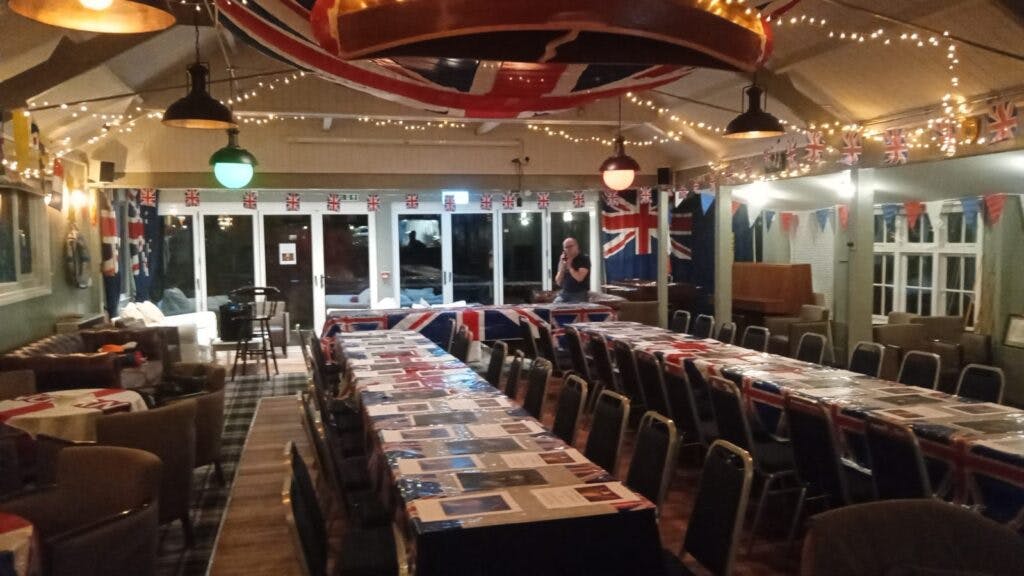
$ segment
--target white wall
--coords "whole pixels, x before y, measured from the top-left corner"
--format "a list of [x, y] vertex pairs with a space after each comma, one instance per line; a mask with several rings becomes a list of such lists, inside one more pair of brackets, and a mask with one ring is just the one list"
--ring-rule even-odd
[[[826, 306], [832, 310], [834, 297], [834, 268], [835, 260], [834, 247], [835, 237], [834, 224], [831, 219], [823, 231], [812, 212], [798, 212], [799, 222], [795, 232], [790, 232], [792, 236], [790, 244], [790, 262], [795, 263], [806, 263], [811, 264], [813, 291], [825, 294]], [[774, 224], [781, 229], [781, 222]]]

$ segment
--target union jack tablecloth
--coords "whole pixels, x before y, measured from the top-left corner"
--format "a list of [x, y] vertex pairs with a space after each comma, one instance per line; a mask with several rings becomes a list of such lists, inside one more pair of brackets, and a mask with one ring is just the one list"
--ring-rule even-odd
[[37, 574], [38, 565], [36, 537], [33, 526], [30, 522], [19, 516], [6, 513], [0, 513], [0, 552], [10, 552], [13, 556], [13, 566], [3, 566], [4, 559], [0, 558], [0, 572], [4, 568], [13, 568], [16, 575], [21, 576]]
[[[816, 365], [777, 355], [760, 353], [709, 339], [702, 340], [631, 322], [576, 323], [582, 336], [601, 335], [610, 341], [623, 340], [635, 349], [649, 351], [665, 358], [667, 368], [678, 374], [727, 377], [737, 382], [751, 411], [767, 430], [779, 432], [784, 395], [792, 393], [824, 401], [831, 411], [847, 448], [855, 458], [866, 461], [862, 435], [866, 416], [870, 413], [907, 424], [913, 429], [927, 458], [952, 482], [957, 500], [981, 505], [985, 514], [999, 521], [1024, 521], [1024, 411], [1005, 406], [978, 402], [927, 389], [908, 386], [843, 370]], [[687, 364], [696, 370], [686, 370]]]
[[104, 414], [123, 411], [139, 411], [147, 408], [143, 398], [136, 392], [123, 389], [77, 389], [51, 392], [19, 397], [12, 400], [0, 401], [0, 422], [34, 435], [41, 433], [71, 441], [95, 441], [95, 419]]
[[[372, 468], [380, 476], [383, 496], [393, 505], [404, 524], [410, 563], [418, 576], [467, 573], [482, 558], [507, 559], [507, 538], [513, 538], [521, 548], [538, 551], [530, 555], [533, 575], [594, 572], [582, 567], [596, 558], [612, 568], [603, 573], [658, 573], [658, 566], [640, 565], [650, 560], [657, 562], [659, 546], [653, 505], [546, 430], [541, 424], [470, 369], [416, 331], [340, 332], [336, 337], [344, 356], [345, 378], [355, 388], [373, 445]], [[593, 539], [617, 543], [578, 555], [565, 556], [565, 549], [577, 549]], [[559, 554], [559, 562], [543, 562], [545, 554]], [[553, 551], [550, 543], [556, 532], [560, 543]], [[621, 568], [624, 561], [637, 572]], [[507, 560], [518, 566], [527, 560]]]

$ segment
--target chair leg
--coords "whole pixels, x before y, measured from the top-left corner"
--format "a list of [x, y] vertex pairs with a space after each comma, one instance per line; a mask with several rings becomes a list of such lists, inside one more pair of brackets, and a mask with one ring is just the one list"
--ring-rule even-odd
[[242, 356], [243, 358], [243, 376], [244, 374], [244, 352], [243, 341], [240, 339], [236, 345], [235, 355], [232, 367], [231, 376], [233, 381], [235, 380], [239, 357]]
[[801, 486], [799, 489], [799, 493], [787, 540], [787, 547], [792, 553], [792, 545], [799, 526], [803, 511], [803, 507], [805, 503], [807, 490], [807, 486]]
[[272, 343], [271, 338], [271, 334], [269, 324], [269, 320], [263, 320], [263, 329], [266, 336], [266, 343], [267, 347], [270, 357], [273, 361], [275, 370], [275, 374], [280, 374], [277, 362], [275, 349]]
[[770, 488], [776, 478], [773, 476], [767, 476], [763, 484], [751, 529], [747, 550], [748, 556], [751, 552], [755, 542], [757, 532]]
[[193, 527], [189, 514], [187, 512], [181, 516], [180, 520], [185, 540], [186, 548], [192, 548], [195, 543]]

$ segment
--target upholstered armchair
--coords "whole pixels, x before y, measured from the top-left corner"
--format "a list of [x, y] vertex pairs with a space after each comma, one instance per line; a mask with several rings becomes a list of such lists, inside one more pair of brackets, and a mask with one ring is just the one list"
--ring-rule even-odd
[[765, 326], [770, 331], [769, 352], [794, 357], [800, 338], [804, 333], [812, 332], [824, 335], [830, 339], [829, 310], [823, 306], [813, 305], [801, 305], [799, 315], [787, 317], [771, 316], [765, 317]]

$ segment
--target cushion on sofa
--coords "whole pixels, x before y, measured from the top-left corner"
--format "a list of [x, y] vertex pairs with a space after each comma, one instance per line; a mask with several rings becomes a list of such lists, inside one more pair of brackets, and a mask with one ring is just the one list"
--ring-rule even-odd
[[137, 308], [141, 313], [145, 321], [147, 326], [159, 326], [164, 319], [164, 315], [156, 305], [149, 301], [145, 301], [137, 304]]

